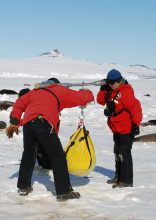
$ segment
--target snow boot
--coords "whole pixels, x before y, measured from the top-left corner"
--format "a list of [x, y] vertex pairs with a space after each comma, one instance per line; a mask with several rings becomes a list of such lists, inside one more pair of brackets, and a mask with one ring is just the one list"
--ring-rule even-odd
[[67, 194], [59, 195], [58, 194], [57, 199], [58, 202], [63, 202], [69, 199], [74, 199], [75, 198], [79, 199], [81, 197], [79, 193], [77, 192], [73, 192], [73, 191]]
[[113, 183], [112, 188], [120, 188], [129, 187], [133, 187], [133, 183], [126, 183], [120, 182], [116, 184], [114, 184]]
[[109, 184], [117, 183], [118, 182], [118, 178], [116, 177], [112, 178], [114, 179], [108, 179], [107, 182]]
[[19, 195], [24, 196], [25, 196], [32, 192], [33, 191], [33, 187], [32, 187], [28, 189], [20, 189]]

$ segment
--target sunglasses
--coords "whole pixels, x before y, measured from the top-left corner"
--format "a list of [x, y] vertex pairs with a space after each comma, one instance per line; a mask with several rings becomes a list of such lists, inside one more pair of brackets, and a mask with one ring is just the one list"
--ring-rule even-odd
[[107, 83], [113, 85], [114, 85], [116, 81], [115, 80], [111, 80], [107, 79]]

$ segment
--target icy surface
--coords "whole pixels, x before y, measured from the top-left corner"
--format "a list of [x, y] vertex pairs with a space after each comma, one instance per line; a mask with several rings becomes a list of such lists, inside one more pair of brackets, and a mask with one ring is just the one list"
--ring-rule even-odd
[[[81, 194], [81, 199], [68, 201], [63, 203], [57, 203], [56, 198], [53, 176], [40, 176], [33, 173], [32, 182], [34, 190], [29, 196], [24, 197], [20, 197], [16, 186], [20, 162], [23, 149], [22, 127], [18, 136], [15, 134], [13, 139], [8, 139], [4, 131], [0, 132], [1, 141], [0, 146], [0, 219], [7, 220], [23, 220], [78, 219], [137, 220], [152, 220], [156, 219], [156, 177], [156, 143], [134, 143], [132, 152], [133, 156], [134, 176], [134, 188], [112, 189], [110, 185], [106, 183], [107, 179], [114, 177], [114, 162], [112, 134], [107, 125], [107, 121], [103, 113], [103, 106], [98, 105], [96, 102], [84, 109], [86, 127], [89, 131], [96, 151], [97, 163], [94, 171], [85, 178], [70, 175], [71, 181], [73, 188]], [[45, 80], [51, 77], [56, 77], [62, 82], [76, 83], [83, 82], [91, 82], [96, 80], [105, 78], [108, 71], [114, 68], [119, 70], [122, 74], [127, 79], [134, 89], [136, 97], [140, 100], [143, 111], [143, 122], [154, 119], [156, 119], [156, 71], [145, 67], [136, 65], [128, 67], [124, 67], [108, 63], [99, 65], [86, 61], [81, 61], [66, 57], [54, 51], [50, 51], [49, 53], [33, 58], [21, 60], [0, 60], [0, 89], [12, 89], [18, 92], [23, 88], [34, 88], [34, 84]], [[80, 109], [77, 107], [72, 109], [66, 109], [62, 111], [61, 126], [59, 136], [65, 149], [70, 137], [75, 131], [79, 122]], [[141, 135], [153, 133], [156, 133], [156, 126], [149, 126], [147, 127], [141, 127]], [[11, 108], [6, 111], [0, 111], [0, 121], [5, 121], [9, 126], [9, 116]], [[0, 101], [8, 100], [13, 102], [17, 99], [17, 95], [5, 95], [0, 95]], [[100, 87], [93, 86], [89, 87], [96, 97]], [[30, 84], [30, 86], [24, 86], [24, 84]], [[72, 89], [80, 89], [76, 87]], [[151, 96], [143, 96], [149, 94]]]

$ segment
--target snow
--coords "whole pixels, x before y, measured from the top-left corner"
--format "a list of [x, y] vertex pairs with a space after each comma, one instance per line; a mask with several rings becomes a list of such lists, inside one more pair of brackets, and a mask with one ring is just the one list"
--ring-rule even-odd
[[[85, 118], [84, 123], [89, 132], [94, 145], [97, 159], [96, 168], [86, 178], [70, 175], [71, 181], [73, 188], [81, 194], [81, 199], [67, 201], [63, 203], [57, 203], [56, 198], [53, 175], [47, 176], [40, 176], [33, 172], [32, 182], [34, 190], [31, 194], [25, 197], [19, 196], [17, 186], [17, 180], [20, 162], [23, 149], [23, 141], [22, 128], [21, 126], [19, 136], [15, 135], [13, 139], [8, 139], [5, 133], [5, 130], [0, 132], [1, 143], [0, 144], [0, 219], [7, 220], [20, 219], [24, 220], [59, 219], [91, 219], [144, 220], [151, 220], [156, 219], [156, 182], [155, 178], [156, 170], [156, 143], [134, 143], [132, 153], [133, 157], [134, 177], [134, 185], [132, 188], [112, 189], [111, 185], [106, 183], [107, 179], [114, 177], [114, 162], [112, 134], [107, 125], [107, 121], [103, 113], [104, 106], [99, 105], [95, 102], [88, 106], [84, 111]], [[114, 64], [105, 63], [100, 65], [85, 61], [81, 61], [66, 57], [54, 51], [49, 51], [49, 54], [21, 60], [0, 60], [0, 89], [12, 89], [18, 92], [23, 88], [34, 88], [35, 83], [39, 83], [46, 80], [47, 78], [56, 77], [62, 82], [77, 83], [84, 81], [85, 83], [105, 78], [108, 71], [114, 68], [121, 71], [122, 75], [127, 79], [134, 89], [136, 97], [140, 100], [143, 111], [143, 122], [154, 119], [156, 119], [156, 93], [155, 86], [156, 72], [155, 70], [136, 65], [128, 67], [124, 67]], [[71, 135], [75, 132], [80, 119], [81, 111], [78, 107], [70, 109], [62, 110], [61, 125], [59, 136], [63, 146], [65, 149]], [[153, 133], [156, 133], [156, 126], [148, 126], [146, 127], [140, 127], [141, 135]], [[6, 111], [0, 111], [0, 121], [5, 121], [9, 126], [9, 117], [11, 109], [11, 107]], [[0, 101], [16, 101], [17, 95], [5, 95], [0, 95]], [[99, 87], [95, 86], [89, 86], [95, 97], [99, 91]], [[80, 87], [73, 87], [77, 91]], [[30, 86], [24, 86], [24, 84], [30, 84]], [[143, 96], [149, 94], [151, 96]]]

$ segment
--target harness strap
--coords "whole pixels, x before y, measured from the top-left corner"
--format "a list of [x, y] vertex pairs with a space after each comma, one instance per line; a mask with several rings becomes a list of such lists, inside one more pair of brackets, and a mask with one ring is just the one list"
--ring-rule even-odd
[[[74, 139], [68, 147], [65, 153], [66, 153], [66, 156], [68, 152], [71, 146], [72, 147], [75, 143], [75, 141], [77, 137], [81, 131], [81, 128], [78, 133]], [[78, 126], [78, 128], [79, 128], [79, 127]]]
[[87, 148], [89, 152], [90, 156], [90, 164], [88, 168], [89, 169], [91, 167], [92, 163], [92, 156], [90, 151], [90, 147], [89, 146], [87, 137], [89, 133], [88, 131], [87, 133], [87, 129], [86, 131], [85, 126], [83, 126], [84, 136], [86, 142]]
[[60, 103], [58, 97], [51, 91], [45, 88], [38, 88], [41, 89], [46, 90], [47, 91], [54, 95], [58, 102], [58, 110], [60, 107]]
[[[123, 109], [117, 113], [116, 114], [116, 110], [115, 112], [111, 112], [111, 116], [110, 114], [109, 119], [112, 115], [114, 117], [120, 114], [124, 111], [126, 110], [124, 109]], [[105, 95], [106, 105], [108, 101], [108, 100], [111, 95], [111, 92], [107, 92], [107, 94]], [[116, 95], [113, 97], [113, 101], [112, 102], [116, 101], [115, 100], [115, 99], [119, 93], [119, 90]], [[114, 102], [114, 106], [115, 108], [115, 104]]]

